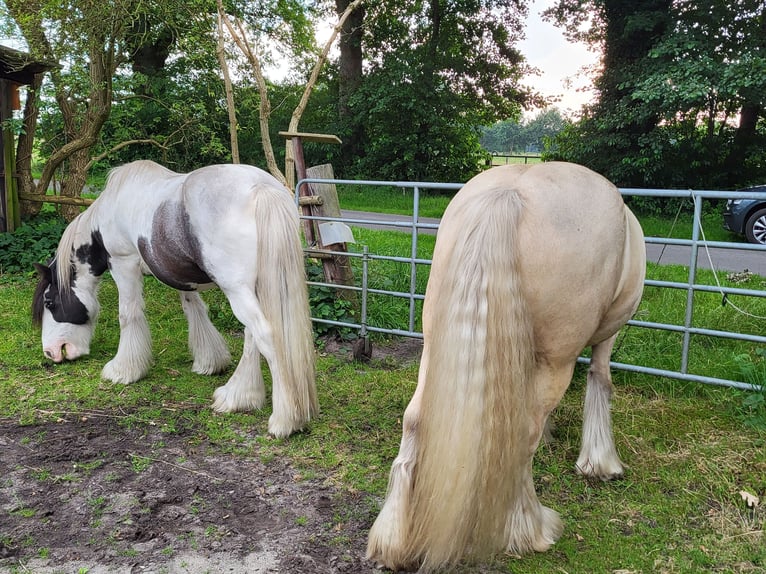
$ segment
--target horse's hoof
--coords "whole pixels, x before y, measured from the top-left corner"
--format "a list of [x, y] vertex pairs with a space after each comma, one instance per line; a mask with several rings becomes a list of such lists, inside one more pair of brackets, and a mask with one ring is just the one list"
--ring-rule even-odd
[[586, 458], [585, 460], [578, 460], [575, 468], [577, 473], [588, 478], [594, 478], [605, 482], [622, 478], [624, 474], [624, 470], [622, 466], [619, 462], [614, 462], [609, 463], [605, 462], [595, 464]]
[[143, 377], [143, 373], [131, 373], [129, 369], [120, 368], [113, 360], [106, 363], [103, 368], [101, 374], [102, 379], [121, 384], [128, 384], [137, 381]]
[[230, 412], [241, 412], [259, 410], [263, 405], [265, 401], [265, 396], [251, 391], [235, 391], [227, 385], [216, 388], [213, 397], [213, 402], [212, 407], [214, 411], [223, 413]]
[[202, 375], [214, 375], [219, 374], [223, 372], [229, 367], [230, 361], [228, 361], [224, 364], [215, 364], [199, 365], [195, 362], [192, 367], [192, 372]]
[[303, 430], [305, 423], [287, 422], [280, 422], [276, 420], [273, 413], [269, 419], [268, 430], [270, 434], [277, 438], [286, 438], [295, 432]]

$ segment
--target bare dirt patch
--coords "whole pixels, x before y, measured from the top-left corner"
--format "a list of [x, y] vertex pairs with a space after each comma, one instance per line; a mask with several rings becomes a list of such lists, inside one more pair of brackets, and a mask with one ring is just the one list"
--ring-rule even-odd
[[[195, 429], [176, 428], [172, 433], [148, 424], [125, 425], [126, 413], [101, 411], [66, 415], [56, 422], [28, 425], [0, 417], [0, 572], [71, 573], [248, 573], [330, 574], [380, 572], [374, 564], [364, 559], [367, 533], [377, 513], [376, 499], [368, 494], [343, 491], [324, 482], [321, 477], [307, 480], [285, 459], [221, 453], [220, 445], [201, 442]], [[371, 359], [380, 367], [418, 361], [422, 347], [421, 340], [401, 339], [394, 343], [373, 345]], [[325, 340], [322, 351], [351, 359], [352, 343]]]
[[292, 466], [277, 458], [267, 462], [230, 455], [210, 454], [216, 450], [207, 444], [190, 444], [184, 431], [168, 434], [152, 428], [127, 428], [109, 417], [102, 416], [28, 426], [0, 420], [0, 572], [117, 572], [342, 573], [374, 571], [374, 565], [364, 560], [366, 531], [374, 517], [364, 494], [341, 493], [315, 480], [302, 480]]

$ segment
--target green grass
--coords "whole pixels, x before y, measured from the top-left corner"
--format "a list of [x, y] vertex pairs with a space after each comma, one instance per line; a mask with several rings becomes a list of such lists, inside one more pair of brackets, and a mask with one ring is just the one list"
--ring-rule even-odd
[[[403, 215], [412, 215], [413, 209], [413, 189], [382, 186], [352, 185], [337, 185], [340, 207], [347, 210], [370, 211]], [[425, 190], [420, 189], [419, 213], [420, 217], [441, 217], [454, 192], [447, 191]]]
[[532, 154], [515, 154], [511, 155], [492, 155], [492, 165], [495, 166], [513, 164], [529, 164], [542, 162], [542, 159], [540, 155]]
[[[691, 213], [685, 212], [675, 217], [671, 218], [640, 214], [637, 215], [646, 237], [652, 237], [686, 239], [692, 239], [693, 216]], [[700, 239], [704, 239], [708, 241], [744, 242], [744, 238], [723, 228], [722, 207], [712, 208], [702, 215]]]
[[[583, 480], [573, 469], [579, 447], [585, 370], [578, 366], [572, 385], [556, 412], [555, 442], [540, 447], [534, 463], [535, 484], [542, 502], [560, 512], [566, 526], [561, 540], [548, 552], [526, 557], [500, 557], [486, 570], [516, 574], [554, 572], [757, 572], [766, 570], [766, 502], [766, 402], [763, 395], [621, 372], [614, 373], [615, 391], [613, 413], [616, 443], [627, 468], [624, 480], [606, 483]], [[385, 492], [389, 468], [399, 448], [402, 415], [415, 387], [418, 363], [388, 360], [359, 364], [318, 349], [317, 380], [321, 413], [306, 432], [278, 441], [265, 434], [270, 407], [256, 413], [217, 415], [209, 409], [212, 392], [228, 376], [206, 377], [191, 373], [184, 320], [176, 293], [150, 278], [146, 283], [147, 314], [152, 328], [155, 365], [145, 379], [125, 387], [100, 380], [100, 370], [117, 349], [118, 333], [115, 286], [106, 278], [101, 291], [102, 313], [90, 356], [54, 367], [42, 357], [39, 334], [31, 326], [28, 309], [34, 286], [30, 278], [4, 276], [0, 280], [0, 407], [4, 422], [23, 424], [93, 415], [115, 416], [124, 426], [160, 428], [164, 433], [184, 432], [189, 441], [232, 456], [255, 456], [266, 462], [287, 456], [304, 478], [320, 477], [342, 491], [367, 494], [359, 512], [373, 517]], [[719, 377], [766, 381], [765, 352], [759, 345], [722, 339], [693, 337], [690, 372]], [[614, 353], [614, 360], [676, 370], [680, 360], [680, 335], [631, 327], [622, 333]], [[763, 334], [763, 319], [743, 316], [715, 295], [696, 294], [694, 326]], [[683, 320], [686, 292], [648, 287], [637, 318], [674, 324]], [[220, 291], [204, 292], [214, 321], [229, 342], [235, 359], [242, 350], [241, 330]], [[368, 244], [371, 253], [409, 256], [409, 235], [357, 229], [355, 251]], [[370, 263], [370, 285], [390, 290], [409, 290], [409, 264], [375, 261]], [[377, 299], [370, 304], [370, 324], [401, 327], [409, 312], [407, 302]], [[685, 282], [685, 267], [648, 265], [649, 278]], [[766, 316], [766, 300], [737, 297], [734, 301], [753, 315]], [[83, 480], [91, 470], [79, 464], [69, 476], [55, 477], [41, 470], [38, 480]], [[134, 472], [144, 472], [154, 459], [135, 455], [130, 460]], [[761, 497], [760, 508], [745, 507], [740, 490]], [[429, 257], [434, 237], [419, 236], [420, 256]], [[754, 276], [738, 287], [764, 289], [764, 278]], [[423, 292], [429, 268], [423, 266], [417, 273], [418, 292]], [[700, 270], [698, 281], [713, 284], [712, 272]], [[728, 285], [726, 273], [719, 273], [719, 281]], [[159, 453], [162, 442], [151, 446]], [[467, 566], [457, 572], [475, 572]]]
[[[413, 193], [411, 189], [402, 189], [390, 187], [376, 187], [357, 185], [340, 185], [338, 189], [340, 205], [342, 209], [406, 215], [413, 215]], [[689, 204], [684, 211], [669, 217], [664, 217], [636, 212], [646, 237], [691, 239], [693, 222]], [[713, 206], [705, 204], [701, 222], [704, 239], [711, 241], [744, 242], [743, 238], [724, 229], [722, 225], [722, 205]], [[424, 217], [441, 218], [454, 192], [421, 191], [419, 207], [419, 216]]]

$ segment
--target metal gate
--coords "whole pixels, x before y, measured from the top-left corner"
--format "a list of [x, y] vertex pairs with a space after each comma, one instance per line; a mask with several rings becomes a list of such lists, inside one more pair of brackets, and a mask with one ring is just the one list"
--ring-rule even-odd
[[[423, 190], [458, 191], [463, 185], [448, 183], [303, 179], [297, 183], [296, 190], [303, 184], [318, 183], [352, 186], [386, 186], [412, 194], [412, 213], [408, 216], [390, 216], [373, 213], [345, 213], [341, 218], [302, 216], [303, 219], [338, 222], [354, 227], [404, 231], [410, 233], [410, 252], [408, 256], [394, 256], [372, 253], [364, 246], [357, 252], [349, 251], [348, 256], [357, 260], [357, 268], [361, 269], [361, 275], [353, 286], [342, 286], [316, 281], [309, 281], [309, 285], [334, 289], [344, 289], [357, 292], [360, 298], [359, 321], [350, 322], [312, 317], [313, 321], [355, 330], [362, 339], [373, 333], [383, 333], [391, 335], [422, 338], [422, 332], [418, 331], [419, 306], [424, 298], [424, 289], [418, 289], [418, 266], [431, 265], [430, 257], [418, 256], [418, 236], [424, 234], [434, 234], [438, 228], [438, 220], [423, 218], [419, 215], [420, 197]], [[723, 286], [716, 280], [716, 285], [697, 283], [698, 261], [712, 250], [745, 250], [763, 252], [766, 261], [766, 246], [737, 243], [705, 241], [702, 225], [703, 201], [726, 199], [766, 199], [766, 193], [746, 192], [659, 190], [652, 189], [621, 189], [622, 196], [642, 196], [666, 198], [685, 198], [693, 203], [692, 239], [678, 239], [646, 237], [647, 251], [654, 246], [669, 247], [682, 247], [688, 249], [688, 277], [686, 282], [678, 282], [646, 279], [645, 287], [684, 291], [686, 295], [684, 318], [676, 324], [644, 321], [637, 317], [627, 323], [632, 328], [650, 329], [680, 334], [682, 338], [680, 360], [676, 369], [661, 368], [613, 361], [611, 366], [616, 369], [688, 381], [753, 390], [760, 388], [752, 383], [720, 377], [713, 377], [690, 373], [690, 346], [693, 337], [707, 337], [731, 339], [766, 345], [766, 336], [738, 332], [735, 325], [725, 329], [709, 329], [694, 326], [694, 293], [719, 293], [724, 302], [730, 296], [761, 298], [766, 297], [766, 291]], [[395, 327], [375, 325], [368, 320], [368, 303], [371, 296], [391, 297], [408, 301], [408, 319]], [[390, 290], [370, 286], [369, 277], [370, 264], [376, 261], [391, 261], [409, 266], [409, 288], [405, 290]], [[309, 247], [304, 251], [308, 257], [336, 253]], [[588, 357], [580, 357], [579, 362], [588, 363]]]

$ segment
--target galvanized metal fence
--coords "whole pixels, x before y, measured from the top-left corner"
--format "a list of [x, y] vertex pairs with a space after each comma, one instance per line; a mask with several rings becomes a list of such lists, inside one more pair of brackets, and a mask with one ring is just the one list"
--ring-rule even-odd
[[[418, 236], [424, 233], [435, 233], [438, 228], [438, 220], [420, 217], [420, 196], [423, 190], [458, 191], [463, 184], [420, 182], [400, 182], [312, 179], [303, 179], [297, 183], [296, 190], [303, 184], [319, 183], [349, 186], [384, 186], [412, 192], [412, 214], [408, 216], [389, 216], [372, 213], [345, 213], [341, 218], [303, 216], [303, 219], [339, 222], [352, 226], [409, 232], [411, 240], [409, 256], [391, 256], [369, 252], [365, 245], [358, 252], [350, 251], [347, 256], [358, 260], [361, 276], [353, 286], [336, 285], [317, 281], [309, 281], [309, 285], [358, 292], [360, 299], [359, 320], [354, 322], [314, 317], [315, 322], [356, 330], [362, 339], [372, 333], [421, 338], [423, 333], [417, 329], [419, 304], [424, 298], [424, 293], [417, 289], [417, 266], [430, 265], [430, 258], [418, 257]], [[766, 199], [766, 193], [749, 192], [693, 191], [644, 189], [620, 189], [623, 196], [636, 196], [687, 199], [693, 203], [692, 238], [688, 239], [646, 237], [646, 245], [681, 246], [688, 248], [688, 278], [686, 282], [678, 282], [646, 279], [645, 287], [686, 291], [684, 320], [678, 324], [644, 321], [637, 318], [629, 321], [628, 326], [677, 333], [682, 337], [680, 361], [676, 369], [612, 361], [612, 367], [616, 369], [688, 381], [753, 390], [759, 389], [752, 383], [738, 380], [689, 373], [691, 339], [696, 336], [731, 339], [766, 345], [766, 336], [740, 333], [733, 324], [730, 330], [701, 328], [694, 325], [695, 293], [717, 293], [724, 299], [730, 296], [766, 298], [766, 291], [722, 286], [717, 279], [715, 285], [697, 283], [698, 258], [711, 249], [761, 251], [766, 260], [766, 246], [738, 243], [706, 241], [702, 224], [703, 202], [718, 199]], [[409, 310], [407, 323], [395, 328], [370, 324], [367, 305], [371, 295], [403, 299], [407, 301]], [[407, 265], [409, 269], [409, 288], [406, 292], [370, 287], [369, 266], [373, 261], [391, 261]], [[337, 255], [336, 252], [323, 251], [310, 246], [305, 249], [306, 256]], [[580, 357], [579, 362], [588, 363], [588, 357]]]

